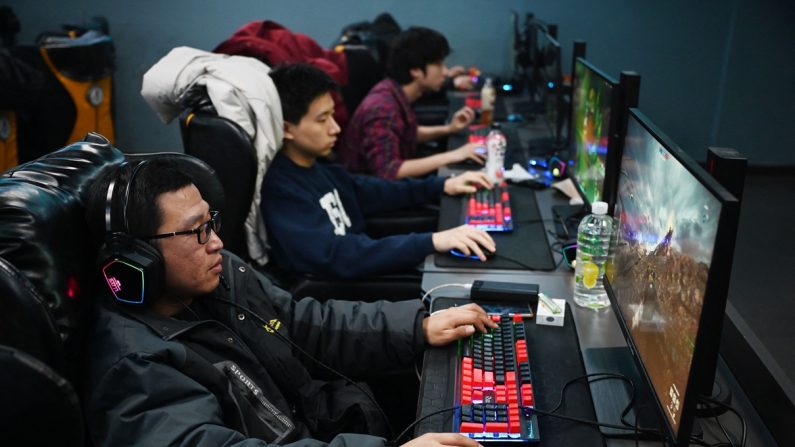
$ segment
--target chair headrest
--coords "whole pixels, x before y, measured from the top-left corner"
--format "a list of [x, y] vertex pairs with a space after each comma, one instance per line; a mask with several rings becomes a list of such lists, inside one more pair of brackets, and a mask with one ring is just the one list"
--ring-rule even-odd
[[[52, 316], [59, 338], [68, 345], [89, 307], [84, 299], [93, 295], [93, 269], [96, 256], [85, 217], [84, 202], [91, 184], [109, 166], [118, 165], [125, 156], [100, 135], [91, 135], [90, 141], [76, 143], [9, 170], [0, 176], [0, 256], [15, 267], [14, 276], [23, 275], [35, 289], [37, 297]], [[42, 334], [30, 333], [35, 338]], [[67, 352], [76, 352], [67, 347]]]
[[253, 200], [257, 168], [256, 150], [250, 137], [237, 123], [217, 115], [211, 104], [205, 104], [186, 111], [179, 117], [185, 153], [201, 159], [214, 169], [226, 195], [225, 206], [216, 208], [222, 211], [224, 223], [221, 233], [225, 248], [245, 259], [249, 259], [246, 237], [245, 223]]
[[28, 352], [67, 376], [75, 372], [67, 369], [79, 358], [85, 326], [84, 321], [91, 307], [88, 301], [96, 292], [96, 250], [85, 215], [85, 203], [93, 182], [126, 159], [133, 160], [162, 157], [174, 159], [192, 179], [210, 205], [222, 209], [225, 200], [223, 190], [212, 169], [207, 164], [192, 156], [176, 153], [124, 154], [99, 134], [88, 134], [84, 141], [73, 144], [17, 167], [0, 175], [0, 310], [0, 342]]

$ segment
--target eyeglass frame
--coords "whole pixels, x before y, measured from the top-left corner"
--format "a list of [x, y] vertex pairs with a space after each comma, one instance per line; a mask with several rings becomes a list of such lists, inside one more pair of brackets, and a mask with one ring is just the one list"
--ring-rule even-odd
[[[194, 229], [181, 231], [157, 234], [152, 236], [146, 237], [146, 239], [161, 239], [181, 235], [185, 235], [196, 234], [198, 243], [203, 246], [210, 241], [210, 230], [217, 234], [221, 227], [221, 215], [220, 211], [209, 211], [211, 216], [209, 220], [204, 222]], [[207, 233], [207, 238], [203, 243], [201, 240], [201, 233]]]

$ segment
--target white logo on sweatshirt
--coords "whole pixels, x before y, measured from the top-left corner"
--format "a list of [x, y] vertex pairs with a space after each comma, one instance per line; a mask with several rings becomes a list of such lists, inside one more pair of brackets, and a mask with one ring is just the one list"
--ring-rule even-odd
[[351, 227], [351, 222], [343, 206], [339, 196], [338, 192], [335, 188], [333, 192], [329, 192], [322, 197], [319, 201], [320, 205], [327, 213], [330, 221], [334, 228], [334, 235], [346, 235], [346, 227]]

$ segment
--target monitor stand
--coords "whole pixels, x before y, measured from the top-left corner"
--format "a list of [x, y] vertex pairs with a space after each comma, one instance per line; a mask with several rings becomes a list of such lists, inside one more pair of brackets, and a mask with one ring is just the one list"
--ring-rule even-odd
[[589, 205], [585, 204], [581, 205], [556, 205], [552, 206], [552, 213], [554, 220], [555, 230], [558, 237], [564, 240], [576, 240], [577, 236], [578, 228], [580, 222], [590, 211]]
[[[638, 427], [659, 432], [662, 425], [653, 399], [648, 388], [638, 372], [628, 347], [611, 347], [609, 348], [588, 348], [583, 351], [583, 359], [587, 373], [607, 373], [622, 374], [630, 379], [635, 386], [635, 402], [625, 418], [631, 424], [628, 430], [623, 430], [604, 427], [599, 427], [602, 434], [607, 437], [636, 439], [633, 428], [637, 417], [639, 413]], [[618, 379], [608, 379], [590, 383], [590, 387], [596, 416], [598, 422], [616, 425], [624, 425], [621, 420], [621, 414], [630, 401], [632, 389], [625, 381]], [[660, 436], [640, 433], [638, 439], [658, 440]]]

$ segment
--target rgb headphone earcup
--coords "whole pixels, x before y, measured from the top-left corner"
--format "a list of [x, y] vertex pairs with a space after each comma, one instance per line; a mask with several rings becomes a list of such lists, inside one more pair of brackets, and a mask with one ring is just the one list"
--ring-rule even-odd
[[565, 161], [562, 160], [556, 156], [552, 156], [548, 162], [548, 171], [552, 174], [554, 178], [559, 179], [565, 177], [567, 165]]
[[153, 246], [141, 240], [122, 233], [112, 233], [107, 236], [105, 244], [100, 251], [100, 270], [106, 285], [111, 293], [117, 301], [126, 304], [143, 305], [155, 298], [162, 292], [164, 283], [164, 263], [160, 252]]

